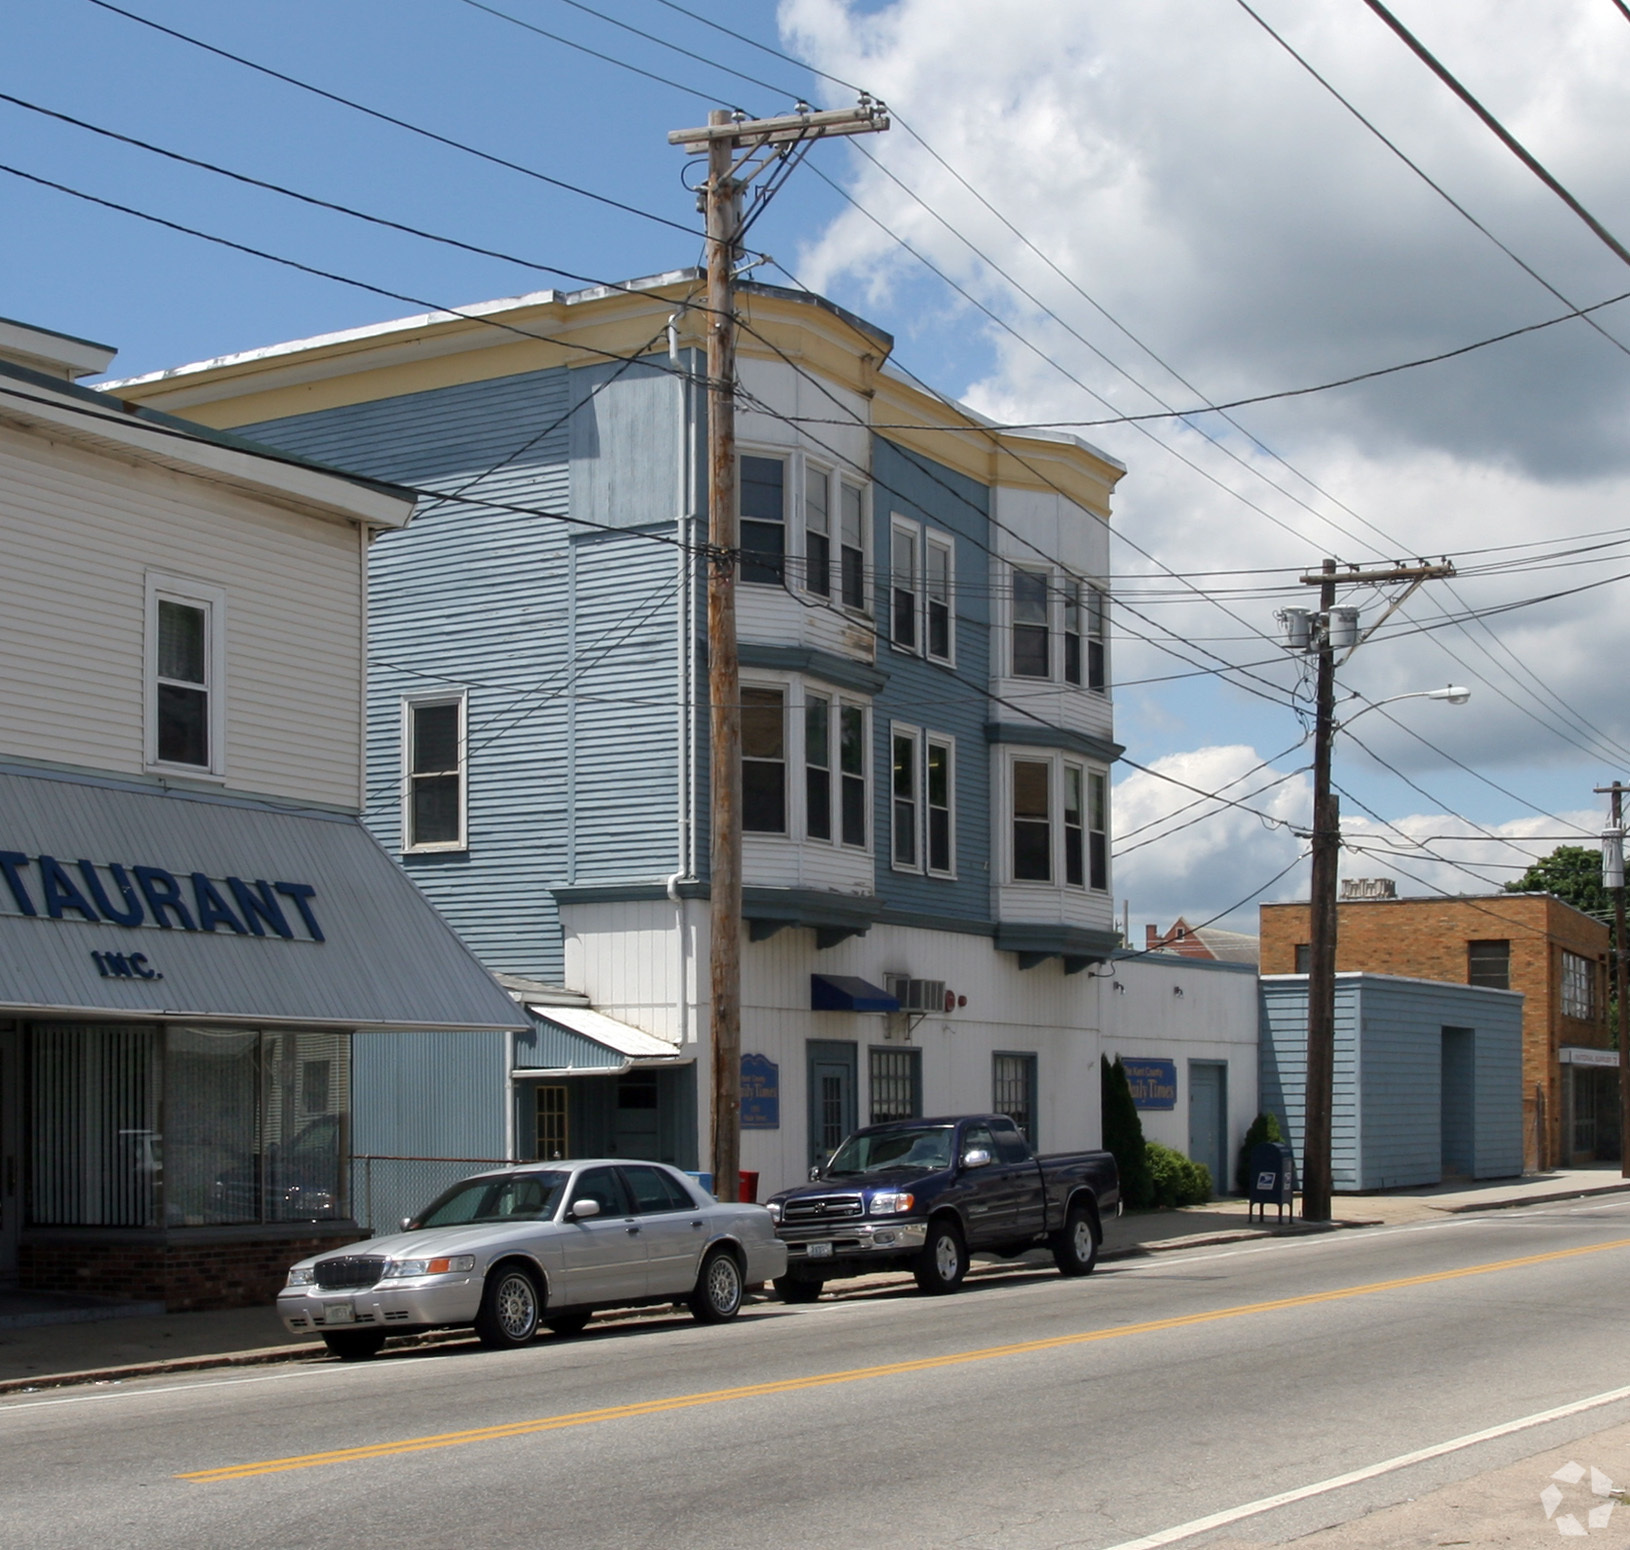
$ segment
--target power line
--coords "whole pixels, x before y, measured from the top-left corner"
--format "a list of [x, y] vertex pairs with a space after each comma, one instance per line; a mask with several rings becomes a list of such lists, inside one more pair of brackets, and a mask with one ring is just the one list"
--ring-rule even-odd
[[1362, 0], [1367, 5], [1536, 177], [1571, 209], [1597, 237], [1624, 263], [1630, 264], [1630, 253], [1609, 230], [1590, 213], [1419, 40], [1378, 0]]
[[313, 84], [160, 23], [106, 0], [87, 0], [91, 4], [177, 40], [294, 87], [419, 136], [551, 186], [691, 236], [701, 236], [700, 230], [541, 172], [536, 169], [486, 151]]

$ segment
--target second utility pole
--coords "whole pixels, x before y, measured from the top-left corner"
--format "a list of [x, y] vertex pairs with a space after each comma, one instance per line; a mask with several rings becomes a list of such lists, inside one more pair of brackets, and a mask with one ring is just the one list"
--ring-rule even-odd
[[1595, 788], [1596, 794], [1609, 794], [1611, 799], [1610, 833], [1615, 852], [1616, 872], [1607, 881], [1614, 900], [1614, 921], [1611, 958], [1610, 987], [1614, 1003], [1614, 1037], [1618, 1055], [1620, 1128], [1621, 1177], [1630, 1178], [1630, 1102], [1630, 1049], [1626, 1037], [1626, 967], [1624, 943], [1626, 923], [1623, 846], [1624, 824], [1622, 798], [1625, 786], [1616, 778], [1609, 788]]

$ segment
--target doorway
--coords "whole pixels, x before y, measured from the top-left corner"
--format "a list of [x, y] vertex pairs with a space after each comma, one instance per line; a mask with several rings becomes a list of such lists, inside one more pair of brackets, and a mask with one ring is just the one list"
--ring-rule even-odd
[[1442, 1032], [1440, 1107], [1441, 1151], [1441, 1176], [1445, 1178], [1472, 1178], [1475, 1173], [1475, 1116], [1473, 1044], [1474, 1030], [1467, 1028], [1443, 1027]]
[[1189, 1158], [1204, 1165], [1211, 1171], [1214, 1193], [1230, 1192], [1232, 1171], [1228, 1164], [1227, 1089], [1227, 1062], [1190, 1060], [1188, 1064], [1189, 1110]]
[[20, 1057], [20, 1031], [17, 1023], [0, 1020], [0, 1291], [16, 1288], [18, 1272], [18, 1244], [23, 1206], [22, 1179], [22, 1103]]
[[822, 1162], [831, 1155], [857, 1124], [857, 1080], [858, 1046], [851, 1042], [810, 1040], [806, 1044], [808, 1069], [808, 1124], [809, 1160], [812, 1165]]

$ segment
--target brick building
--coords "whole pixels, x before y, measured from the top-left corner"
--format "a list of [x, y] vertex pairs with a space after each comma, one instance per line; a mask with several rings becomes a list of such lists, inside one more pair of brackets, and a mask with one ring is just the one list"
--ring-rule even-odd
[[1168, 931], [1162, 933], [1154, 924], [1146, 925], [1145, 953], [1165, 952], [1203, 961], [1223, 962], [1256, 966], [1258, 959], [1258, 940], [1246, 934], [1206, 926], [1192, 927], [1180, 916]]
[[[1608, 1025], [1608, 930], [1606, 925], [1550, 894], [1537, 893], [1399, 899], [1382, 879], [1345, 883], [1338, 907], [1337, 971], [1392, 975], [1518, 991], [1524, 995], [1522, 1076], [1525, 1168], [1576, 1164], [1619, 1155], [1617, 1069]], [[1309, 953], [1309, 906], [1303, 902], [1261, 906], [1261, 974], [1306, 973]]]

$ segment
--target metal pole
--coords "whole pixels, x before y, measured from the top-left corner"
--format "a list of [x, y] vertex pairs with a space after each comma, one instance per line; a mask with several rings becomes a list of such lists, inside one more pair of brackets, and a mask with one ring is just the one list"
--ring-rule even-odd
[[1334, 656], [1329, 637], [1329, 616], [1335, 602], [1334, 560], [1324, 560], [1321, 573], [1320, 611], [1324, 619], [1318, 641], [1310, 898], [1310, 956], [1308, 986], [1308, 1027], [1304, 1108], [1303, 1219], [1328, 1222], [1331, 1215], [1331, 1168], [1336, 952], [1337, 938], [1337, 872], [1339, 853], [1339, 805], [1331, 790], [1331, 766], [1334, 729]]
[[[736, 1201], [739, 1193], [740, 1119], [741, 707], [735, 597], [739, 535], [734, 413], [735, 343], [733, 280], [740, 226], [740, 186], [732, 176], [733, 140], [722, 137], [708, 141], [709, 178], [706, 187], [709, 516], [708, 627], [711, 747], [710, 944], [712, 1107], [711, 1157], [714, 1192], [723, 1201]], [[731, 124], [731, 113], [716, 109], [709, 114], [709, 127]]]

